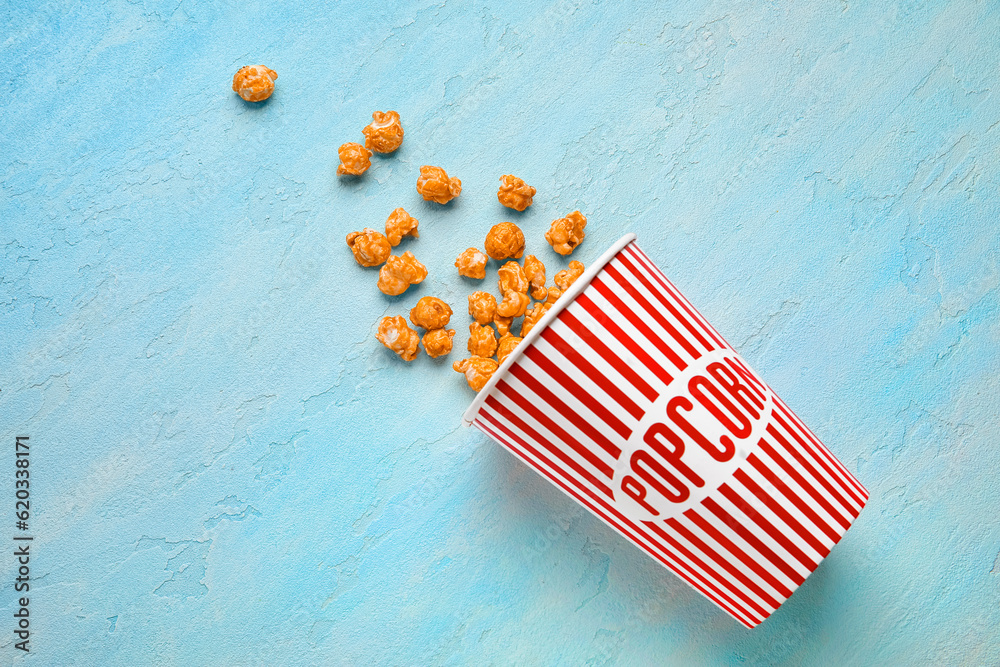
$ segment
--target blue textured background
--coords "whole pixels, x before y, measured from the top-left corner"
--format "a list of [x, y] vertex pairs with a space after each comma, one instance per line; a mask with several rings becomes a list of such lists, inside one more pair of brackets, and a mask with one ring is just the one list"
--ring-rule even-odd
[[[984, 2], [808, 3], [692, 2], [666, 6], [578, 1], [329, 6], [323, 3], [110, 2], [86, 9], [25, 2], [0, 4], [0, 458], [12, 467], [14, 434], [30, 434], [33, 454], [32, 654], [13, 649], [11, 585], [0, 597], [1, 660], [34, 665], [495, 664], [997, 664], [1000, 660], [1000, 423], [999, 97], [1000, 15]], [[460, 304], [475, 284], [454, 275], [453, 257], [501, 219], [515, 219], [552, 272], [565, 264], [541, 240], [549, 220], [579, 207], [590, 217], [587, 239], [574, 257], [589, 263], [625, 231], [636, 231], [642, 246], [872, 492], [870, 504], [828, 560], [774, 616], [754, 632], [744, 629], [481, 435], [458, 426], [471, 394], [445, 360], [398, 361], [374, 340], [375, 321], [433, 293], [455, 304], [456, 348], [464, 350], [468, 323]], [[430, 269], [429, 279], [399, 298], [383, 297], [343, 244], [346, 232], [381, 223], [396, 205], [419, 217], [421, 238], [404, 242]], [[338, 181], [336, 149], [386, 107], [402, 113], [406, 143], [358, 181]], [[464, 194], [447, 208], [423, 203], [413, 189], [419, 166], [438, 163], [463, 180]], [[276, 94], [264, 105], [243, 104], [229, 89], [236, 68], [258, 61], [279, 71]], [[520, 216], [496, 204], [497, 177], [511, 171], [539, 188], [535, 205]], [[11, 499], [11, 470], [0, 474], [0, 503]], [[10, 555], [0, 557], [0, 583], [14, 577]]]

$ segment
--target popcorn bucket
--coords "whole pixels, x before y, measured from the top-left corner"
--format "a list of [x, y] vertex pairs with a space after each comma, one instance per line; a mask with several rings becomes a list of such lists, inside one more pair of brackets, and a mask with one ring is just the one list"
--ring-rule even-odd
[[869, 497], [866, 489], [739, 356], [638, 247], [631, 233], [618, 241], [575, 282], [508, 357], [464, 414], [463, 423], [477, 427], [747, 627], [757, 626], [793, 593], [849, 528]]

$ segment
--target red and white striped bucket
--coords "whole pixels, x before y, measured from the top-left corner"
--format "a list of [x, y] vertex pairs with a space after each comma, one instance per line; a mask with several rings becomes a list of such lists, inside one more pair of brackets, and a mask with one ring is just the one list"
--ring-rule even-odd
[[747, 627], [761, 623], [804, 581], [848, 529], [869, 497], [866, 489], [739, 356], [638, 247], [631, 234], [620, 240], [581, 276], [509, 356], [470, 406], [462, 421], [476, 426]]

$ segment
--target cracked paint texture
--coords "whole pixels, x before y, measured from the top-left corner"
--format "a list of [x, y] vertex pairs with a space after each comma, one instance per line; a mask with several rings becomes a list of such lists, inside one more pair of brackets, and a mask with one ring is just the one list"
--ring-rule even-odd
[[[986, 2], [756, 3], [525, 2], [291, 3], [121, 1], [98, 4], [3, 3], [0, 38], [0, 443], [11, 466], [14, 435], [29, 435], [32, 449], [32, 653], [14, 656], [9, 585], [0, 601], [0, 651], [19, 665], [677, 664], [681, 665], [1000, 664], [1000, 397], [1000, 96], [1000, 12]], [[783, 607], [758, 629], [748, 632], [478, 432], [458, 427], [471, 396], [446, 359], [402, 363], [374, 340], [376, 321], [432, 293], [453, 304], [456, 352], [466, 348], [465, 296], [479, 284], [454, 275], [453, 258], [499, 220], [516, 220], [552, 274], [567, 264], [541, 240], [549, 221], [579, 207], [589, 216], [588, 238], [572, 257], [588, 263], [628, 231], [873, 493], [868, 507], [832, 554]], [[420, 238], [403, 241], [431, 271], [427, 281], [392, 299], [375, 290], [376, 271], [358, 268], [344, 242], [347, 232], [381, 223], [399, 205], [420, 219]], [[335, 177], [338, 144], [358, 140], [375, 109], [399, 110], [407, 134], [403, 147], [354, 181]], [[463, 194], [445, 208], [421, 201], [413, 186], [420, 164], [438, 164], [463, 180]], [[262, 105], [245, 104], [229, 90], [233, 72], [255, 62], [278, 71], [275, 95]], [[501, 174], [514, 172], [539, 190], [534, 205], [521, 215], [499, 207], [494, 192]], [[0, 582], [14, 577], [12, 557], [0, 557]], [[0, 499], [11, 499], [12, 476], [0, 473]]]

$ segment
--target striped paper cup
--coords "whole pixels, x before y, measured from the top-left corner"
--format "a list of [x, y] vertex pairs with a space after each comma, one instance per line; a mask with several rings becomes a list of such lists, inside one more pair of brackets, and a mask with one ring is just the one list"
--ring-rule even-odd
[[477, 427], [747, 627], [754, 627], [770, 615], [803, 582], [847, 530], [868, 499], [868, 491], [737, 354], [627, 235], [590, 266], [509, 356], [470, 406], [462, 421]]

